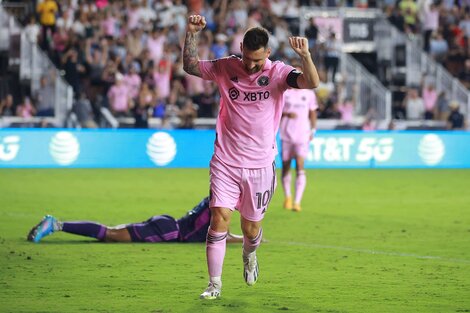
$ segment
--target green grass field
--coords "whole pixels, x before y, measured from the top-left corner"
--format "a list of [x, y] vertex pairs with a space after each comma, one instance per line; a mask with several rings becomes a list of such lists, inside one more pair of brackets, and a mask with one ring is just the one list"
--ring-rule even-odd
[[[260, 276], [258, 283], [252, 287], [246, 286], [242, 277], [241, 244], [228, 246], [224, 266], [222, 298], [213, 302], [197, 299], [207, 282], [204, 244], [102, 244], [89, 238], [60, 233], [47, 237], [38, 245], [24, 240], [28, 232], [47, 212], [63, 220], [94, 220], [109, 225], [141, 221], [151, 216], [164, 213], [179, 217], [208, 193], [208, 169], [127, 169], [1, 170], [0, 176], [0, 312], [322, 312], [470, 312], [470, 170], [309, 170], [302, 212], [294, 213], [282, 209], [282, 191], [279, 185], [264, 222], [264, 235], [269, 241], [259, 248]], [[233, 230], [239, 233], [238, 216], [234, 215]]]

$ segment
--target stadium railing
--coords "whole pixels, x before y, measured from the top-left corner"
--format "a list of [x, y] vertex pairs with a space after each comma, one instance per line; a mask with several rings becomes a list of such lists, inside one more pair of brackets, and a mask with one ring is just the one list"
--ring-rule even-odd
[[[367, 10], [351, 8], [336, 8], [302, 7], [300, 15], [300, 34], [304, 35], [310, 19], [315, 17], [315, 22], [319, 30], [319, 42], [327, 42], [329, 35], [332, 29], [336, 33], [342, 44], [342, 52], [340, 66], [340, 71], [344, 80], [346, 93], [344, 97], [354, 99], [355, 105], [355, 119], [352, 124], [357, 128], [367, 118], [372, 118], [377, 122], [379, 128], [386, 128], [391, 120], [391, 92], [373, 75], [361, 64], [354, 59], [348, 52], [369, 52], [377, 50], [377, 46], [374, 36], [374, 26], [375, 22], [381, 15], [381, 11], [376, 9], [371, 9]], [[341, 127], [341, 123], [339, 120], [336, 126]]]
[[353, 57], [346, 53], [343, 52], [341, 62], [341, 71], [345, 77], [346, 97], [352, 97], [355, 101], [355, 114], [358, 116], [365, 116], [369, 115], [380, 124], [379, 127], [384, 129], [388, 125], [391, 119], [391, 93], [375, 76], [370, 73], [357, 61]]
[[[20, 44], [20, 53], [17, 59], [11, 59], [9, 63], [16, 63], [19, 67], [19, 78], [21, 82], [29, 84], [32, 96], [39, 90], [41, 77], [45, 76], [52, 81], [52, 85], [54, 90], [54, 117], [45, 119], [54, 126], [60, 127], [64, 126], [69, 112], [72, 108], [73, 100], [73, 91], [71, 87], [62, 76], [63, 73], [59, 72], [55, 66], [39, 47], [28, 39], [23, 28], [17, 20], [3, 8], [2, 4], [0, 4], [0, 27], [1, 25], [0, 39], [7, 39], [4, 41], [0, 40], [1, 44], [0, 47], [7, 46], [4, 48], [8, 49], [14, 40], [19, 40]], [[8, 127], [12, 124], [21, 124], [21, 119], [9, 117], [2, 117], [2, 123], [3, 127]], [[42, 118], [33, 118], [30, 120], [25, 120], [25, 124], [45, 120]]]
[[390, 60], [392, 64], [397, 64], [397, 55], [393, 53], [394, 49], [397, 45], [405, 45], [405, 64], [404, 68], [407, 86], [420, 86], [424, 78], [435, 85], [437, 92], [445, 91], [449, 100], [455, 100], [459, 102], [461, 111], [466, 117], [468, 121], [470, 118], [470, 93], [464, 85], [456, 78], [451, 75], [442, 65], [437, 62], [428, 54], [422, 50], [418, 39], [413, 39], [401, 32], [386, 19], [380, 19], [376, 27], [378, 45], [383, 48], [378, 50], [379, 58]]

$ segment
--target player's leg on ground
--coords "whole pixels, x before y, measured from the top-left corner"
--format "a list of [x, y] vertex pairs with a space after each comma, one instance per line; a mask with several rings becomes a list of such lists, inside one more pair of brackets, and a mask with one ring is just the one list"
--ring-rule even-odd
[[244, 238], [243, 239], [243, 252], [242, 256], [244, 265], [244, 278], [247, 284], [251, 286], [255, 284], [257, 280], [259, 271], [257, 259], [256, 254], [256, 250], [259, 246], [261, 242], [262, 236], [262, 232], [261, 221], [254, 222], [241, 217], [241, 226]]
[[232, 211], [226, 208], [211, 208], [211, 222], [208, 231], [206, 242], [206, 253], [209, 276], [209, 284], [205, 291], [200, 296], [201, 299], [217, 299], [220, 295], [222, 283], [221, 280], [222, 271], [226, 248], [226, 239], [232, 213]]
[[282, 164], [282, 185], [284, 193], [285, 198], [283, 206], [284, 208], [289, 210], [292, 209], [291, 185], [291, 160], [287, 161], [283, 161]]
[[301, 209], [301, 202], [305, 188], [306, 188], [306, 174], [304, 168], [304, 158], [297, 155], [296, 160], [296, 173], [295, 192], [295, 196], [293, 210], [296, 211], [300, 211]]
[[126, 224], [121, 226], [111, 228], [107, 228], [106, 233], [105, 241], [112, 242], [131, 242], [132, 240], [131, 236], [127, 228], [126, 229]]
[[79, 221], [75, 222], [63, 222], [61, 231], [65, 232], [78, 235], [95, 238], [101, 241], [105, 240], [107, 228], [106, 226], [98, 223], [85, 221]]

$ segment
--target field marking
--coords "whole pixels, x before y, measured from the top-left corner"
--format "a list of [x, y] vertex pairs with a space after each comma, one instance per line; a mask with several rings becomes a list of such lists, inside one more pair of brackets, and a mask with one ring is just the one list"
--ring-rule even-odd
[[412, 253], [394, 252], [390, 252], [382, 251], [367, 249], [360, 249], [348, 247], [330, 245], [326, 245], [311, 243], [307, 243], [288, 241], [276, 241], [272, 243], [289, 245], [296, 246], [301, 246], [311, 248], [324, 249], [328, 249], [353, 252], [380, 255], [394, 256], [401, 257], [411, 257], [421, 259], [438, 260], [455, 263], [459, 263], [470, 264], [470, 260], [467, 259], [449, 258], [438, 256], [421, 255]]

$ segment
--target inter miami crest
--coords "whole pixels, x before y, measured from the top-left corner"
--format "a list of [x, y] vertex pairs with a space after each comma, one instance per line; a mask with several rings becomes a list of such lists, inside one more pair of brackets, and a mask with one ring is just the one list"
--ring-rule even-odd
[[266, 76], [262, 76], [258, 78], [257, 84], [260, 86], [267, 86], [269, 83], [269, 78]]

